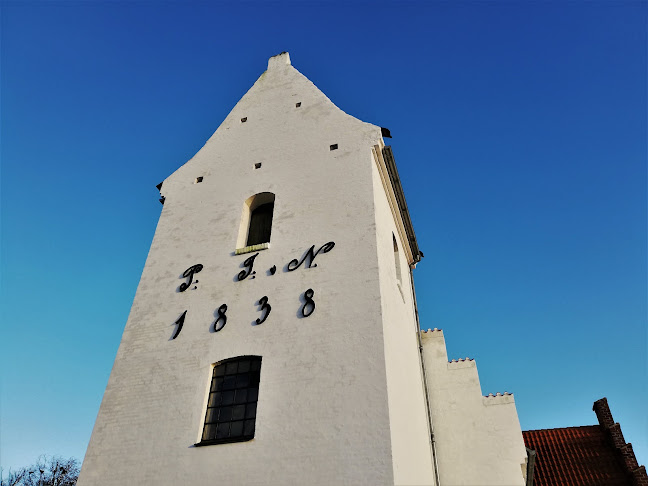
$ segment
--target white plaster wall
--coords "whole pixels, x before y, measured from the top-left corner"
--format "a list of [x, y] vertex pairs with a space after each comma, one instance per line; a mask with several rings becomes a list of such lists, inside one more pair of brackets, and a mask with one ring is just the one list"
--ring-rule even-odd
[[[403, 249], [408, 243], [400, 239], [378, 169], [376, 160], [372, 170], [373, 176], [376, 222], [376, 245], [378, 256], [386, 370], [392, 450], [394, 465], [394, 482], [398, 485], [434, 485], [434, 474], [428, 420], [417, 335], [418, 330], [407, 261]], [[401, 283], [397, 279], [393, 245], [394, 234], [397, 241], [401, 274]]]
[[439, 481], [442, 486], [521, 486], [526, 482], [523, 473], [526, 462], [526, 452], [512, 394], [488, 397], [482, 397], [475, 361], [467, 359], [448, 362], [443, 332], [439, 330], [421, 332], [423, 347], [423, 354], [430, 397], [430, 407], [436, 442]]
[[[381, 143], [380, 129], [343, 113], [288, 63], [286, 55], [272, 58], [269, 66], [197, 155], [163, 182], [162, 192], [166, 200], [86, 454], [78, 485], [270, 484], [342, 485], [347, 484], [418, 484], [431, 473], [423, 437], [426, 433], [421, 407], [415, 356], [400, 356], [414, 350], [409, 290], [404, 304], [392, 283], [379, 283], [387, 270], [378, 270], [392, 239], [383, 218], [374, 216], [374, 203], [382, 207], [375, 183], [371, 146]], [[206, 396], [213, 362], [245, 354], [263, 356], [255, 438], [248, 442], [194, 448], [202, 432]], [[252, 194], [268, 191], [276, 195], [271, 247], [261, 252], [255, 261], [256, 279], [235, 280], [247, 255], [234, 256], [243, 202]], [[316, 258], [317, 267], [287, 272], [283, 269], [292, 258], [300, 258], [311, 245], [319, 246], [333, 240], [336, 248]], [[196, 263], [204, 264], [197, 290], [177, 291], [183, 270]], [[300, 318], [301, 296], [308, 287], [315, 291], [316, 311], [308, 318]], [[227, 326], [217, 334], [209, 332], [218, 306], [227, 302]], [[262, 326], [251, 325], [259, 315], [258, 298], [267, 295], [273, 312]], [[188, 309], [183, 331], [172, 341], [175, 320]], [[266, 273], [273, 264], [279, 269], [273, 277]], [[329, 151], [329, 145], [337, 143], [339, 150]]]

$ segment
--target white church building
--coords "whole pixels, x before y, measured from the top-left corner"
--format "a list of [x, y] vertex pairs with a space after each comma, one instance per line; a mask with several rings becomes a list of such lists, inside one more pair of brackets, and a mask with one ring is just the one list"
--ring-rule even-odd
[[421, 331], [411, 273], [421, 258], [391, 148], [384, 143], [390, 132], [345, 114], [292, 65], [288, 53], [283, 53], [269, 59], [268, 67], [197, 154], [160, 184], [162, 211], [78, 479], [78, 486], [173, 485], [433, 485], [516, 486], [525, 484], [527, 456], [512, 394], [483, 396], [474, 360], [448, 360], [443, 333], [438, 329]]

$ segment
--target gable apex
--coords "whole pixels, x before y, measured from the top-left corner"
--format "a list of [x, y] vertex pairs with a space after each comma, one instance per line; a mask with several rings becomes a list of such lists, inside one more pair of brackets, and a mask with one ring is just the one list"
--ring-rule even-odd
[[[167, 181], [194, 164], [217, 165], [222, 169], [223, 164], [235, 164], [237, 159], [243, 159], [254, 153], [269, 154], [282, 151], [289, 140], [309, 138], [309, 133], [328, 132], [333, 139], [358, 130], [367, 138], [382, 144], [381, 128], [375, 125], [361, 121], [337, 107], [317, 86], [293, 66], [288, 51], [268, 58], [268, 67], [238, 101], [216, 130], [194, 156], [167, 178]], [[300, 120], [295, 126], [295, 119]]]
[[291, 65], [290, 56], [288, 52], [284, 51], [277, 55], [270, 57], [268, 61], [268, 70], [278, 67], [287, 65]]

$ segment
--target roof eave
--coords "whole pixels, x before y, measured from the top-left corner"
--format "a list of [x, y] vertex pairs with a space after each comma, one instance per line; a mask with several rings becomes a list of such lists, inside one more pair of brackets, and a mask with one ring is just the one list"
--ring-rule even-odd
[[421, 259], [423, 255], [418, 246], [403, 190], [399, 176], [391, 146], [384, 146], [382, 153], [396, 199], [411, 251], [414, 263], [418, 263]]

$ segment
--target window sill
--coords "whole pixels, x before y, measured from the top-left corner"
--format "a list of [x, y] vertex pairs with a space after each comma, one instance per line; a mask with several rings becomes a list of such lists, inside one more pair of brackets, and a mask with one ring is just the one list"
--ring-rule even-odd
[[236, 255], [239, 255], [256, 251], [258, 251], [270, 248], [270, 244], [268, 241], [267, 243], [263, 243], [255, 245], [248, 246], [241, 248], [236, 249], [235, 252]]
[[253, 440], [254, 435], [250, 436], [244, 436], [233, 438], [214, 439], [200, 442], [193, 445], [196, 447], [200, 447], [219, 444], [232, 443], [247, 441]]

